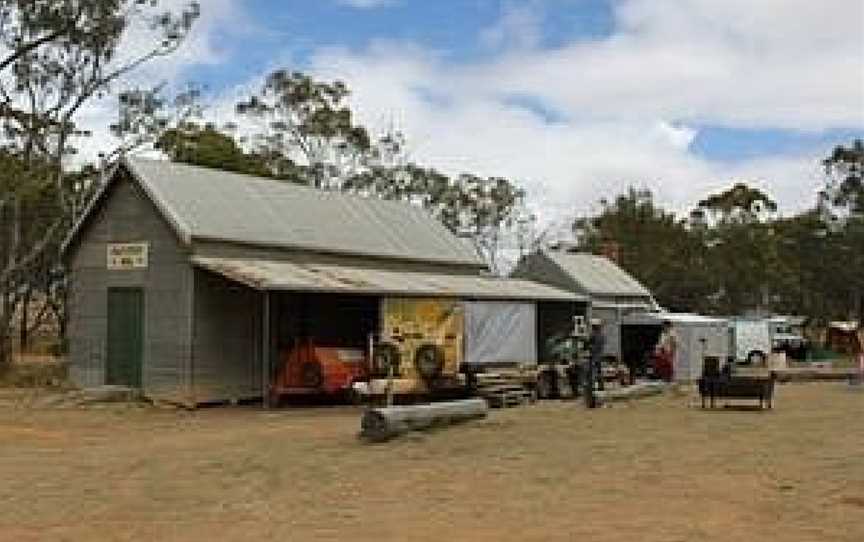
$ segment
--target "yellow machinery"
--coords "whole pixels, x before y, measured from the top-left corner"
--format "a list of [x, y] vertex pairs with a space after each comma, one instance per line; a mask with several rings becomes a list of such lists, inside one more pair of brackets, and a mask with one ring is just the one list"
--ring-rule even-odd
[[434, 298], [387, 298], [382, 301], [381, 320], [381, 341], [375, 347], [368, 391], [373, 394], [385, 393], [388, 384], [392, 379], [392, 391], [397, 394], [427, 393], [435, 390], [455, 387], [462, 384], [459, 374], [462, 352], [464, 321], [463, 305], [457, 300]]

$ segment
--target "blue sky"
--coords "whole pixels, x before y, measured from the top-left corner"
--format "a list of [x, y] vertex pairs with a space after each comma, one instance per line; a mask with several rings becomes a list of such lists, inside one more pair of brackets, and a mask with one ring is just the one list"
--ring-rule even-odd
[[663, 205], [680, 210], [737, 180], [748, 179], [774, 195], [786, 211], [810, 206], [822, 180], [817, 161], [835, 145], [864, 135], [864, 4], [858, 0], [832, 0], [832, 11], [811, 0], [407, 0], [209, 0], [201, 3], [204, 14], [188, 47], [152, 76], [205, 84], [215, 101], [212, 114], [230, 115], [231, 103], [257, 85], [268, 71], [281, 66], [306, 71], [322, 79], [343, 79], [353, 89], [352, 103], [359, 119], [375, 131], [394, 126], [407, 134], [412, 159], [453, 173], [463, 171], [511, 177], [526, 186], [540, 215], [552, 219], [582, 211], [632, 184], [650, 188]]
[[[467, 63], [487, 58], [495, 53], [494, 48], [483, 44], [477, 37], [477, 30], [493, 25], [501, 16], [503, 3], [499, 0], [454, 0], [446, 1], [406, 0], [386, 2], [379, 7], [357, 8], [337, 0], [312, 1], [282, 0], [248, 0], [245, 4], [249, 16], [257, 28], [253, 34], [243, 36], [242, 48], [236, 47], [230, 28], [223, 29], [227, 42], [222, 44], [238, 62], [226, 70], [224, 65], [198, 67], [193, 74], [215, 85], [241, 82], [248, 76], [268, 67], [274, 50], [291, 52], [298, 66], [302, 68], [311, 54], [320, 48], [334, 46], [357, 50], [367, 47], [370, 42], [383, 39], [408, 42], [427, 47], [457, 63]], [[541, 46], [554, 47], [574, 40], [598, 38], [608, 35], [612, 28], [611, 5], [607, 0], [585, 0], [577, 3], [570, 0], [555, 0], [542, 3]]]

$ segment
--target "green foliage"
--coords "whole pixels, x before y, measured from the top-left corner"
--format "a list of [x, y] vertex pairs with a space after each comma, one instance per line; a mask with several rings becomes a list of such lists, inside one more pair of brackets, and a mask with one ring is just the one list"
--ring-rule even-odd
[[[650, 192], [631, 189], [611, 203], [604, 203], [602, 211], [595, 216], [576, 221], [574, 228], [578, 235], [581, 249], [597, 253], [608, 252], [609, 245], [617, 247], [618, 262], [653, 291], [661, 305], [674, 310], [695, 311], [724, 315], [738, 314], [755, 309], [827, 319], [844, 319], [864, 314], [864, 222], [854, 215], [841, 222], [826, 220], [818, 208], [790, 217], [768, 217], [763, 212], [777, 210], [773, 200], [762, 192], [739, 182], [729, 190], [703, 199], [686, 222], [655, 206]], [[705, 212], [718, 220], [705, 221]]]
[[711, 306], [709, 297], [713, 292], [713, 281], [709, 273], [707, 251], [699, 236], [690, 233], [684, 222], [655, 205], [651, 191], [630, 188], [627, 193], [619, 196], [612, 202], [603, 202], [602, 211], [596, 216], [574, 222], [574, 230], [583, 250], [601, 254], [610, 246], [614, 246], [613, 252], [618, 252], [618, 263], [644, 283], [665, 307], [676, 310], [709, 310]]
[[346, 103], [349, 93], [347, 86], [341, 82], [320, 82], [303, 73], [277, 70], [267, 77], [260, 92], [237, 104], [236, 111], [241, 117], [258, 122], [258, 130], [250, 140], [257, 155], [280, 161], [289, 160], [302, 166], [295, 169], [309, 185], [322, 188], [336, 188], [361, 165], [373, 144], [365, 128], [354, 123], [352, 112]]
[[218, 130], [211, 123], [202, 127], [192, 123], [184, 123], [177, 127], [166, 130], [156, 142], [156, 148], [162, 150], [174, 161], [240, 173], [286, 180], [296, 181], [300, 177], [296, 166], [290, 159], [282, 157], [269, 157], [254, 153], [246, 153], [231, 135]]
[[512, 246], [519, 231], [534, 220], [525, 208], [524, 191], [511, 180], [499, 177], [486, 178], [471, 174], [463, 174], [453, 178], [433, 169], [410, 163], [405, 165], [373, 167], [348, 179], [344, 186], [345, 190], [373, 195], [387, 199], [394, 199], [419, 203], [444, 224], [452, 233], [470, 238], [479, 254], [488, 262], [493, 271], [502, 271], [501, 251]]
[[719, 194], [714, 194], [699, 202], [698, 207], [707, 211], [723, 220], [757, 220], [766, 212], [776, 212], [777, 208], [776, 202], [759, 189], [752, 188], [743, 183], [736, 183], [733, 187]]
[[[97, 168], [88, 167], [75, 172], [68, 171], [68, 157], [77, 152], [78, 141], [89, 134], [77, 126], [78, 113], [87, 102], [111, 93], [114, 81], [152, 59], [172, 53], [182, 43], [200, 13], [198, 2], [188, 2], [178, 10], [161, 9], [159, 0], [0, 0], [0, 167], [5, 174], [0, 178], [0, 329], [0, 365], [8, 352], [9, 331], [19, 306], [37, 290], [63, 327], [65, 288], [59, 251], [60, 244], [101, 179]], [[154, 135], [161, 127], [155, 112], [161, 105], [152, 93], [131, 97], [129, 112], [135, 110], [139, 120], [121, 119], [119, 130], [137, 134], [138, 141], [145, 134]], [[135, 29], [136, 50], [122, 51], [123, 36]], [[154, 122], [148, 126], [145, 116]]]
[[841, 145], [836, 146], [830, 156], [824, 159], [822, 163], [829, 178], [823, 197], [833, 205], [846, 208], [853, 214], [860, 217], [864, 216], [864, 141], [856, 138], [849, 147]]

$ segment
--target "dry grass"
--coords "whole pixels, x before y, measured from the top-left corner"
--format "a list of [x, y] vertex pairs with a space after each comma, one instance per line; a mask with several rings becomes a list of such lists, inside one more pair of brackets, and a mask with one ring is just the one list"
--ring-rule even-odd
[[51, 357], [31, 356], [24, 360], [16, 359], [12, 363], [0, 366], [0, 387], [19, 388], [67, 388], [71, 386], [67, 379], [67, 366]]
[[801, 384], [780, 386], [774, 412], [728, 410], [704, 411], [693, 407], [693, 395], [671, 395], [589, 412], [574, 404], [549, 402], [534, 407], [495, 412], [485, 421], [406, 438], [383, 445], [363, 445], [355, 439], [360, 413], [348, 408], [267, 411], [221, 407], [191, 413], [152, 409], [76, 411], [0, 408], [0, 540], [166, 540], [537, 541], [856, 541], [864, 540], [864, 393], [851, 392], [847, 384]]

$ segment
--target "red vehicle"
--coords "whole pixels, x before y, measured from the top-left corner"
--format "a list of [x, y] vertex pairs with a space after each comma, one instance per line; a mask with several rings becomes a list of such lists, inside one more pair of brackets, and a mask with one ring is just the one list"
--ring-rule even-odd
[[367, 362], [365, 352], [357, 348], [332, 347], [316, 345], [313, 341], [308, 341], [282, 352], [280, 356], [280, 363], [270, 392], [276, 400], [285, 395], [309, 395], [313, 394], [332, 395], [347, 394], [351, 389], [353, 383], [365, 379], [367, 375]]

